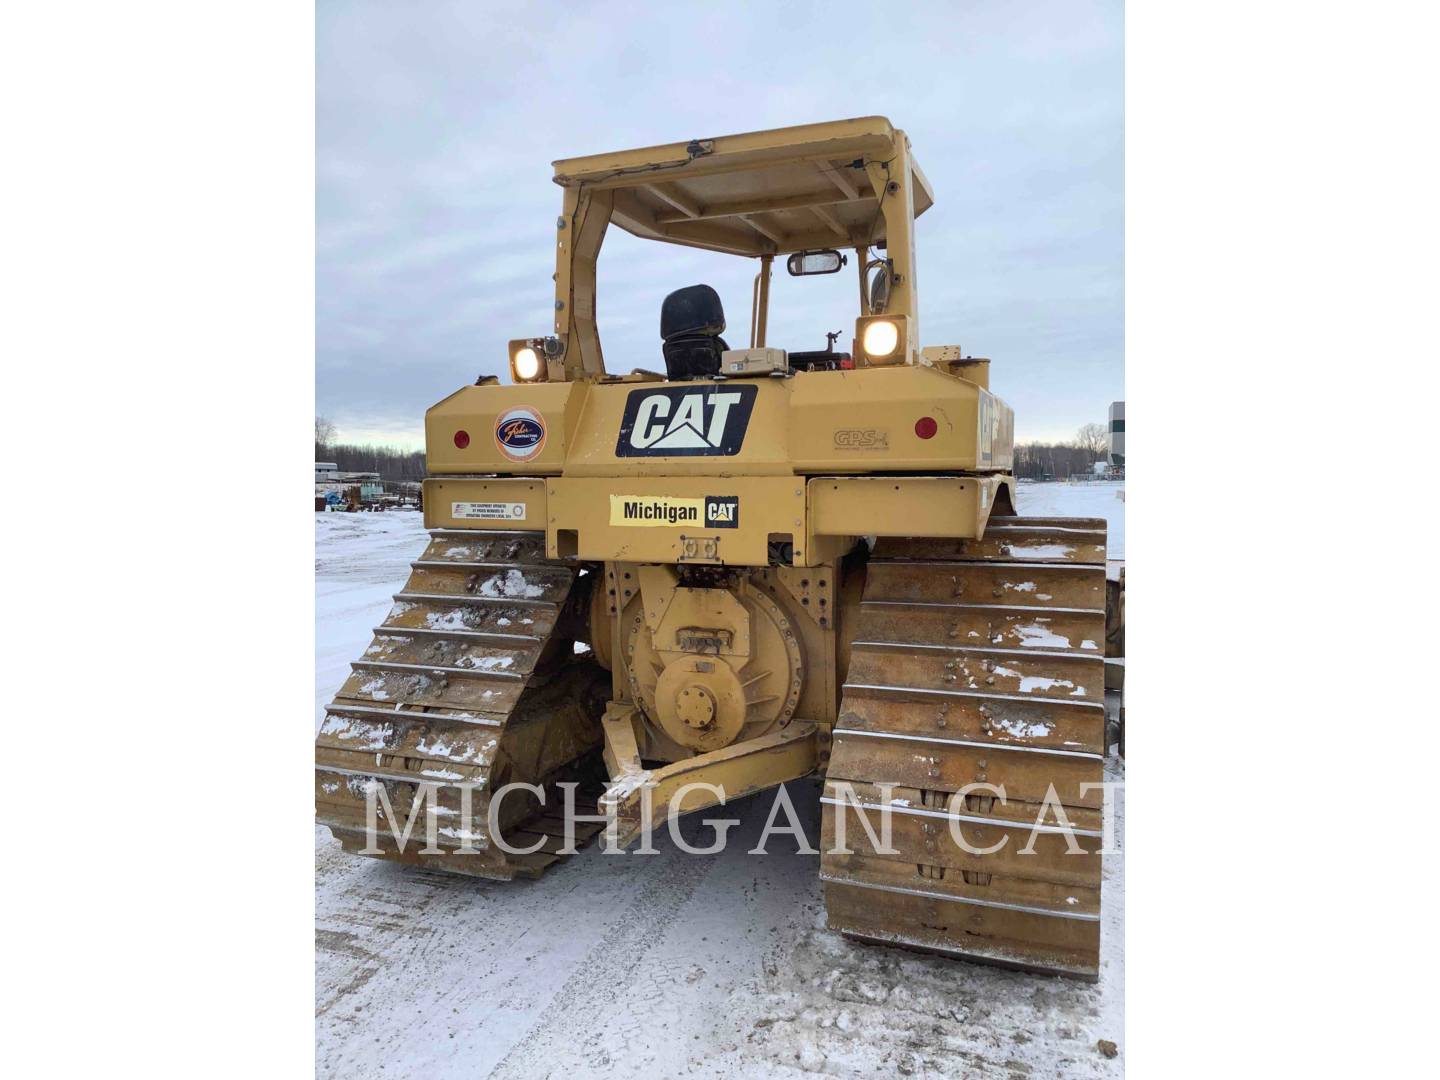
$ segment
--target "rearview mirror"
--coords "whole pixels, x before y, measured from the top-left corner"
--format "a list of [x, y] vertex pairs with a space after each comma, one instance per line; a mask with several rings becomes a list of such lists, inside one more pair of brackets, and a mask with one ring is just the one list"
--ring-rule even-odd
[[868, 269], [872, 272], [869, 288], [869, 306], [871, 314], [880, 314], [885, 312], [888, 304], [891, 280], [891, 268], [889, 260], [881, 260]]
[[846, 257], [835, 249], [819, 249], [799, 252], [790, 255], [787, 260], [787, 271], [792, 276], [801, 276], [831, 274], [839, 271], [847, 262]]

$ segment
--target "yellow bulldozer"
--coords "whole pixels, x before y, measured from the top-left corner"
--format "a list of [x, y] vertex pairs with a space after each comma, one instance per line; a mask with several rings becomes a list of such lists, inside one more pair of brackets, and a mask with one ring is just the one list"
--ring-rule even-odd
[[[1105, 521], [1017, 517], [1011, 409], [990, 391], [990, 364], [951, 345], [922, 344], [915, 265], [914, 224], [935, 199], [904, 132], [871, 116], [555, 161], [564, 207], [556, 220], [553, 328], [509, 343], [510, 386], [486, 375], [428, 410], [424, 520], [432, 538], [382, 626], [329, 707], [316, 741], [316, 816], [351, 851], [495, 879], [537, 875], [566, 854], [559, 786], [603, 783], [598, 805], [621, 844], [633, 841], [668, 818], [816, 774], [822, 807], [821, 870], [829, 927], [858, 939], [1089, 979], [1099, 972], [1106, 615]], [[706, 284], [677, 289], [663, 302], [657, 354], [625, 357], [626, 375], [607, 371], [597, 327], [597, 258], [611, 224], [637, 237], [756, 259], [748, 342], [732, 348], [719, 295]], [[766, 339], [775, 258], [795, 277], [839, 273], [853, 257], [858, 307], [851, 347], [787, 351]], [[423, 844], [400, 833], [424, 797], [432, 836]]]

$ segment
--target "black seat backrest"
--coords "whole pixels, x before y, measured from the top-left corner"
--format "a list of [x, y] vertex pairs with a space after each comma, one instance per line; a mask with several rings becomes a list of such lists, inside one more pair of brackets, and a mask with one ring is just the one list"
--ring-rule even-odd
[[712, 377], [720, 372], [721, 353], [729, 347], [719, 335], [726, 329], [723, 309], [718, 293], [708, 285], [699, 284], [671, 292], [662, 303], [661, 322], [662, 349], [669, 378], [676, 379]]

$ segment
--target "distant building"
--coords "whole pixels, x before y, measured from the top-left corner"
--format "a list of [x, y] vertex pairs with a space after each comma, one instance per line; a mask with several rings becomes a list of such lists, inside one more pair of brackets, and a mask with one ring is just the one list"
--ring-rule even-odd
[[342, 499], [351, 495], [363, 503], [379, 502], [384, 493], [384, 485], [378, 473], [373, 471], [347, 472], [339, 471], [335, 462], [315, 462], [316, 496], [334, 495]]
[[354, 471], [352, 472], [335, 472], [334, 477], [342, 487], [357, 489], [359, 500], [363, 503], [378, 502], [385, 491], [379, 473], [367, 471]]
[[1108, 461], [1112, 467], [1122, 469], [1125, 465], [1125, 421], [1124, 417], [1125, 405], [1123, 401], [1111, 403], [1109, 408]]

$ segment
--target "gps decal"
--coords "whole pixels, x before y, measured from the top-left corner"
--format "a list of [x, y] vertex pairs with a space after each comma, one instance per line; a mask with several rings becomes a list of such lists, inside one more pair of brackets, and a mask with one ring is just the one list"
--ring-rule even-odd
[[538, 411], [528, 407], [514, 407], [501, 414], [497, 420], [495, 435], [496, 444], [501, 453], [514, 461], [526, 461], [535, 457], [544, 446], [546, 439], [546, 427], [543, 417]]
[[674, 387], [656, 387], [632, 390], [628, 396], [616, 445], [616, 457], [663, 456], [732, 456], [738, 453], [743, 443], [757, 392], [755, 385], [721, 384], [698, 388]]

